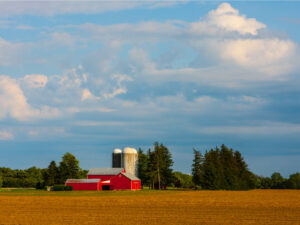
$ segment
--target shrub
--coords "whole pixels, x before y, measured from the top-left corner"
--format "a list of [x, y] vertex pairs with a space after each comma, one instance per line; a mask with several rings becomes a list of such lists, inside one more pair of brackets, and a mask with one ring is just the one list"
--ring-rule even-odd
[[52, 189], [54, 191], [64, 191], [65, 189], [65, 185], [54, 185]]
[[73, 187], [72, 186], [58, 185], [54, 185], [52, 189], [54, 191], [72, 191], [73, 189]]
[[65, 186], [64, 189], [66, 191], [72, 191], [73, 190], [73, 186]]

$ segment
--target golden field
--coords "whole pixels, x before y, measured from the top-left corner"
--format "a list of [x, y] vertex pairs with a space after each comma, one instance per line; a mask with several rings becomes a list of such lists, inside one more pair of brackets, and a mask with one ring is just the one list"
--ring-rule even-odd
[[121, 224], [178, 224], [182, 225], [187, 224], [291, 224], [300, 224], [300, 190], [254, 190], [250, 191], [141, 191], [131, 192], [127, 191], [99, 192], [67, 192], [59, 193], [40, 191], [12, 192], [0, 192], [0, 224], [110, 224], [114, 225]]

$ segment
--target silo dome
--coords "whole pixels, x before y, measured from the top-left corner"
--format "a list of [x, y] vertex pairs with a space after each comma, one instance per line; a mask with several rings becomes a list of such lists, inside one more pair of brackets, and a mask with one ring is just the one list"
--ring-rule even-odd
[[116, 149], [115, 148], [113, 152], [114, 154], [118, 154], [122, 153], [122, 150], [117, 148]]
[[128, 147], [125, 148], [123, 153], [128, 154], [137, 154], [137, 153], [136, 149]]

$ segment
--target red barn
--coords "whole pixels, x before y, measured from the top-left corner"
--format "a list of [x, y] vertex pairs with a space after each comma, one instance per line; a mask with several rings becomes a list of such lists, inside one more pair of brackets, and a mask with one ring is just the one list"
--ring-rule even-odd
[[[141, 183], [140, 179], [133, 175], [125, 172], [126, 171], [122, 168], [94, 168], [89, 170], [88, 175], [88, 179], [101, 179], [102, 183], [102, 189], [105, 190], [140, 190], [141, 188]], [[106, 182], [108, 183], [103, 183]]]
[[123, 172], [124, 174], [125, 172], [126, 171], [122, 168], [94, 168], [90, 169], [87, 175], [87, 178], [90, 179], [101, 179], [102, 181], [109, 180], [118, 174]]
[[73, 190], [102, 190], [102, 184], [100, 179], [68, 179], [65, 184], [67, 186], [73, 186]]

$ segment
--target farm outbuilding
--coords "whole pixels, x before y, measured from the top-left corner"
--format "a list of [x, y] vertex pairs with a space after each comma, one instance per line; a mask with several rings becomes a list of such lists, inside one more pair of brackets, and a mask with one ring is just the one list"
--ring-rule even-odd
[[65, 184], [67, 186], [73, 186], [73, 190], [102, 190], [102, 184], [100, 179], [68, 179]]

